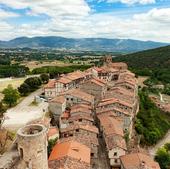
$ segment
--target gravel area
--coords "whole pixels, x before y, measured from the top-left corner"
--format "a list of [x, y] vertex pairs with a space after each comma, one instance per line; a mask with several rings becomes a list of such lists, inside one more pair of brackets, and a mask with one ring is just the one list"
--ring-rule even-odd
[[30, 105], [36, 96], [42, 93], [42, 89], [39, 89], [31, 94], [27, 97], [22, 100], [19, 104], [12, 108], [7, 110], [7, 111], [5, 114], [5, 120], [3, 124], [3, 128], [4, 127], [10, 130], [16, 130], [21, 127], [30, 122], [34, 120], [36, 120], [43, 117], [48, 110], [48, 103], [46, 102], [42, 102], [37, 105]]

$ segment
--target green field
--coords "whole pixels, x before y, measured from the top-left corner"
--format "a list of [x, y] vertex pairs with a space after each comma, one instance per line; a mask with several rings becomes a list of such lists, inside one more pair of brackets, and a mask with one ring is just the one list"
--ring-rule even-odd
[[9, 80], [5, 79], [1, 81], [0, 82], [0, 91], [1, 93], [4, 89], [5, 88], [10, 84], [15, 88], [17, 88], [23, 83], [26, 78], [26, 77], [22, 78], [16, 78]]

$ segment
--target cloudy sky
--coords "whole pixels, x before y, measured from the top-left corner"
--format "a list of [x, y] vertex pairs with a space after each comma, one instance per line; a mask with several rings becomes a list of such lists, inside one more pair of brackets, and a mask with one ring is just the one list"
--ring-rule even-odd
[[25, 36], [31, 37], [36, 36], [60, 36], [77, 38], [86, 37], [118, 38], [126, 38], [142, 40], [149, 40], [165, 42], [170, 42], [170, 0], [0, 0], [0, 40], [8, 40], [16, 37]]

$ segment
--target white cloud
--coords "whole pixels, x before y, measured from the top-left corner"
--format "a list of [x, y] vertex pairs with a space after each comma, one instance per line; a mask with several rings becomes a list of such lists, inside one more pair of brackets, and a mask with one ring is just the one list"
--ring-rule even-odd
[[87, 16], [90, 11], [90, 9], [86, 1], [82, 0], [66, 0], [68, 1], [62, 0], [23, 0], [0, 0], [0, 3], [8, 6], [15, 9], [26, 9], [26, 8], [30, 9], [30, 13], [35, 14], [46, 14], [49, 16], [54, 17], [60, 15], [64, 16], [65, 15], [82, 16]]
[[124, 4], [130, 5], [137, 4], [142, 4], [143, 5], [156, 3], [156, 0], [98, 0], [98, 2], [102, 2], [113, 3], [120, 2]]
[[19, 17], [19, 15], [15, 13], [7, 11], [0, 9], [0, 19], [6, 19], [12, 17]]
[[119, 2], [130, 5], [135, 4], [143, 4], [141, 5], [151, 4], [156, 2], [156, 0], [107, 0], [108, 3], [112, 3]]
[[[28, 0], [30, 1], [24, 0], [0, 0], [0, 2], [15, 9], [17, 8], [22, 9], [29, 8], [31, 15], [38, 15], [42, 13], [47, 15], [51, 18], [45, 22], [41, 21], [36, 23], [28, 22], [27, 23], [27, 19], [24, 24], [19, 24], [15, 26], [6, 22], [5, 23], [5, 18], [11, 15], [12, 17], [12, 13], [10, 15], [2, 12], [2, 17], [0, 17], [0, 39], [9, 39], [20, 36], [61, 36], [77, 38], [84, 37], [95, 37], [118, 38], [126, 38], [144, 40], [149, 40], [170, 42], [170, 39], [167, 38], [170, 37], [170, 8], [156, 9], [156, 8], [144, 13], [139, 14], [135, 14], [130, 18], [123, 18], [116, 16], [112, 13], [92, 13], [90, 8], [87, 3], [83, 0], [67, 0], [67, 4], [64, 0]], [[1, 16], [1, 10], [0, 15]]]

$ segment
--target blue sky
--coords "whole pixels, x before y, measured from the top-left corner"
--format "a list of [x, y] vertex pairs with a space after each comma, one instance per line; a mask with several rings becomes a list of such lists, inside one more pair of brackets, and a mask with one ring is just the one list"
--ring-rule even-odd
[[31, 37], [36, 36], [60, 36], [78, 38], [92, 37], [113, 38], [147, 40], [166, 42], [170, 42], [170, 0], [0, 0], [0, 40], [8, 40], [16, 37], [25, 36]]

